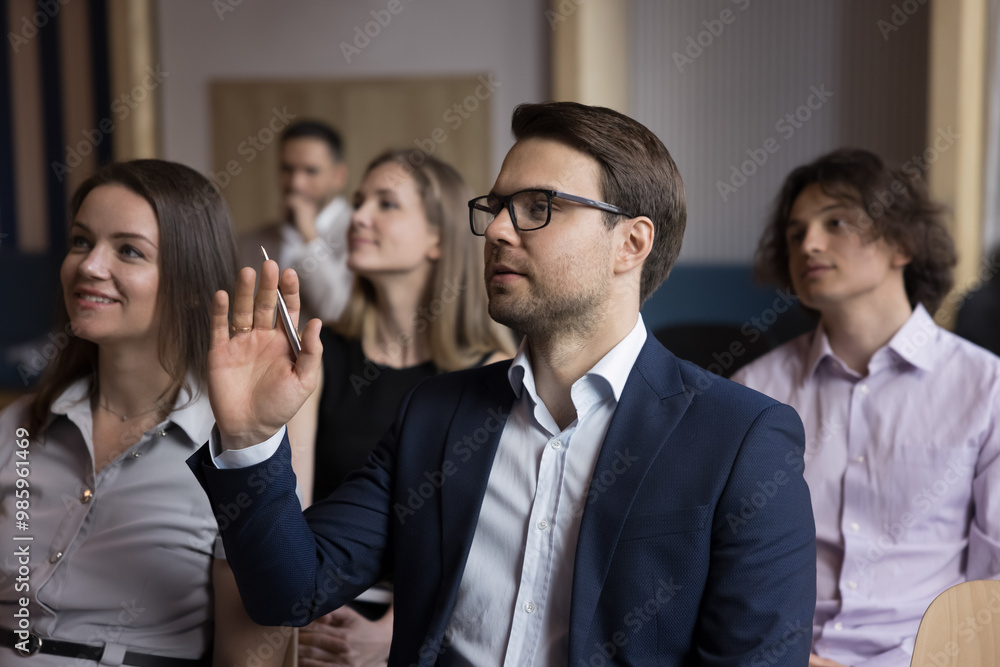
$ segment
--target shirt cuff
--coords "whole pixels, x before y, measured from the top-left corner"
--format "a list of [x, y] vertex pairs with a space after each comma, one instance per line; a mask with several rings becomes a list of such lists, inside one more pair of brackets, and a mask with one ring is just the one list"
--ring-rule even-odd
[[235, 469], [249, 467], [263, 462], [272, 457], [279, 447], [287, 429], [284, 425], [278, 432], [262, 443], [241, 449], [232, 449], [219, 453], [220, 446], [217, 428], [213, 428], [210, 436], [209, 445], [213, 463], [217, 469]]

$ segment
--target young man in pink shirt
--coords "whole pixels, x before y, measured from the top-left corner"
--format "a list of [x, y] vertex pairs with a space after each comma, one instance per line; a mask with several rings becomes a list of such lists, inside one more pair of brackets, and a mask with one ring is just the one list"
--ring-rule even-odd
[[938, 327], [931, 318], [954, 283], [955, 248], [937, 207], [929, 200], [919, 175], [892, 168], [867, 151], [839, 150], [791, 172], [783, 187], [775, 213], [758, 247], [757, 272], [794, 290], [806, 310], [818, 318], [817, 328], [775, 350], [738, 372], [733, 379], [796, 408], [805, 425], [804, 475], [809, 485], [817, 531], [817, 599], [810, 666], [908, 667], [921, 615], [940, 592], [966, 580], [998, 577], [1000, 565], [1000, 358]]

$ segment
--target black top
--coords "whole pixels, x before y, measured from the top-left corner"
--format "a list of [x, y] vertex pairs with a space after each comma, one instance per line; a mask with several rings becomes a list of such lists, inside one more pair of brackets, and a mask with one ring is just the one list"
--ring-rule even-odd
[[321, 332], [324, 384], [320, 400], [315, 449], [314, 501], [324, 498], [340, 485], [349, 473], [364, 466], [370, 453], [391, 425], [402, 400], [419, 380], [439, 373], [432, 361], [410, 367], [399, 369], [379, 365], [365, 358], [360, 340], [347, 339], [325, 327]]

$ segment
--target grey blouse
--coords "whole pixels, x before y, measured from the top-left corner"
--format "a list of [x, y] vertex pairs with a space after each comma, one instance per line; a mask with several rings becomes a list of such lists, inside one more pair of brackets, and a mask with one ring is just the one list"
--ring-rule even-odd
[[[162, 423], [143, 423], [144, 436], [95, 476], [91, 410], [86, 396], [90, 380], [79, 380], [54, 402], [47, 438], [19, 437], [17, 429], [27, 427], [28, 398], [21, 399], [0, 413], [0, 627], [17, 630], [22, 598], [26, 598], [31, 629], [39, 636], [96, 645], [106, 644], [104, 664], [116, 664], [115, 656], [129, 650], [173, 657], [198, 658], [210, 647], [213, 616], [211, 572], [213, 557], [223, 557], [217, 524], [207, 499], [184, 460], [208, 439], [214, 420], [206, 393], [188, 403], [190, 396], [182, 390], [172, 413]], [[30, 660], [32, 667], [96, 664], [38, 654]], [[0, 664], [16, 664], [14, 649], [0, 647]], [[20, 569], [23, 560], [29, 560], [27, 578]], [[29, 492], [27, 509], [23, 501], [25, 487]]]

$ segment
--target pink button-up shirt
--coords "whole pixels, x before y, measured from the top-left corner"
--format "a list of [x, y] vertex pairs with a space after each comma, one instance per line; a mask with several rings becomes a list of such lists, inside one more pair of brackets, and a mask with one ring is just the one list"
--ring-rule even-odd
[[802, 419], [807, 437], [804, 475], [810, 489], [817, 530], [817, 604], [814, 622], [814, 652], [854, 667], [908, 666], [920, 618], [932, 600], [946, 588], [968, 580], [1000, 577], [1000, 358], [938, 327], [921, 305], [891, 340], [872, 356], [866, 377], [855, 372], [834, 354], [821, 327], [788, 343], [739, 371], [732, 379], [794, 407]]

